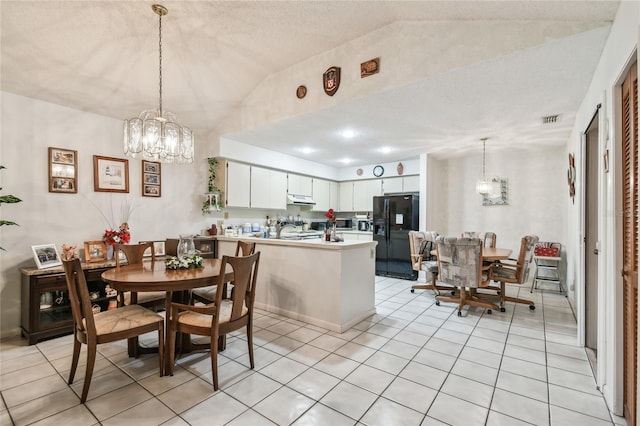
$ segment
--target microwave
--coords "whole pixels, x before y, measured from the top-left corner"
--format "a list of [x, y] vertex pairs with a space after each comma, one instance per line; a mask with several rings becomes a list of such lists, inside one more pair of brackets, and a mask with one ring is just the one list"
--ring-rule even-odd
[[336, 221], [336, 228], [339, 229], [352, 229], [353, 227], [353, 220], [350, 218], [337, 218]]

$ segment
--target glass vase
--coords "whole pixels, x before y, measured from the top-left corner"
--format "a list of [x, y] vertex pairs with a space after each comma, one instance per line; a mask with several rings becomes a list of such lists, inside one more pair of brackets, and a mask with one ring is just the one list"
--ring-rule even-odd
[[195, 255], [196, 249], [195, 251], [194, 236], [191, 234], [182, 234], [178, 236], [180, 237], [177, 249], [177, 257], [190, 256]]
[[114, 246], [107, 244], [107, 260], [109, 261], [113, 259], [114, 251]]
[[331, 225], [330, 241], [334, 242], [337, 241], [336, 236], [336, 224], [335, 223]]

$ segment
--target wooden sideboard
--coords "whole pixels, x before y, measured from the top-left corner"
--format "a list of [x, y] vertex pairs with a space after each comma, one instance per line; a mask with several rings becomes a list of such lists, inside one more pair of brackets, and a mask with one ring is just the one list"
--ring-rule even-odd
[[[21, 281], [21, 323], [22, 335], [28, 339], [29, 346], [42, 340], [73, 333], [73, 322], [63, 267], [43, 269], [29, 267], [20, 269], [22, 277]], [[107, 310], [110, 300], [116, 300], [115, 296], [107, 296], [105, 292], [105, 284], [101, 279], [102, 272], [114, 267], [116, 262], [82, 263], [90, 294], [93, 293], [92, 302], [94, 306], [99, 306], [101, 310]]]

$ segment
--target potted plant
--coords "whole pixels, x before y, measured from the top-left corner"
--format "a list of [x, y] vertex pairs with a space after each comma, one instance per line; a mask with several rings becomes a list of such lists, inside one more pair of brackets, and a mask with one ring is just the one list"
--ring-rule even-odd
[[[22, 201], [22, 200], [12, 195], [0, 195], [0, 204], [5, 203], [17, 203]], [[18, 225], [18, 224], [12, 221], [0, 219], [0, 226], [9, 225]], [[0, 169], [4, 169], [7, 168], [1, 165], [0, 165]], [[5, 250], [4, 248], [0, 247], [0, 250]], [[0, 188], [0, 192], [2, 190], [1, 186]]]
[[222, 199], [222, 190], [215, 185], [216, 171], [218, 164], [217, 158], [213, 157], [207, 158], [209, 170], [208, 187], [208, 191], [205, 195], [206, 197], [201, 208], [203, 216], [205, 216], [214, 211], [220, 211], [223, 206], [221, 199]]

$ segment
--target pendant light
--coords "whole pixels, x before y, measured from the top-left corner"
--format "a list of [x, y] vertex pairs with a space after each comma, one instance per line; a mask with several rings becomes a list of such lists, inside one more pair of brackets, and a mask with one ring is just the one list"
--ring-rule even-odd
[[484, 197], [493, 198], [500, 196], [500, 186], [499, 182], [495, 179], [487, 179], [485, 171], [486, 171], [486, 140], [489, 138], [482, 138], [483, 146], [483, 171], [482, 178], [477, 180], [476, 185], [476, 192]]
[[168, 14], [167, 8], [158, 4], [153, 4], [152, 9], [159, 17], [159, 108], [154, 110], [145, 110], [137, 117], [124, 121], [124, 154], [130, 157], [166, 163], [192, 163], [194, 155], [194, 136], [190, 128], [179, 124], [173, 113], [163, 110], [162, 99], [162, 17]]

